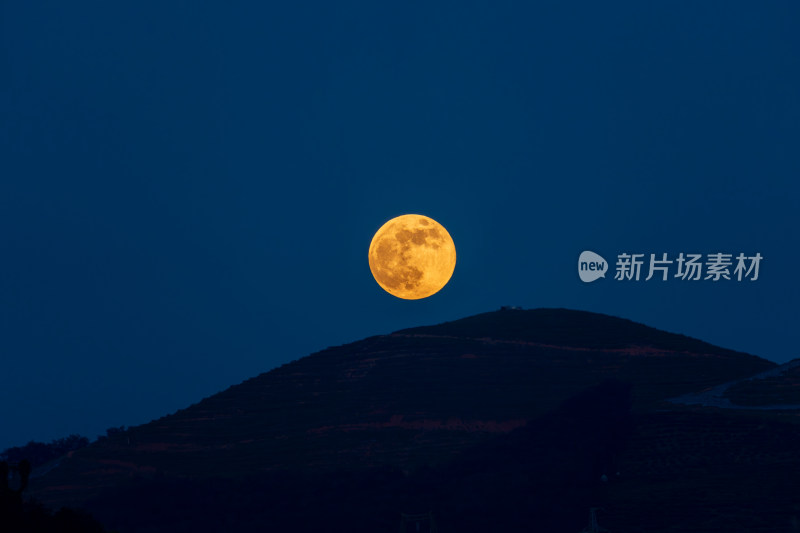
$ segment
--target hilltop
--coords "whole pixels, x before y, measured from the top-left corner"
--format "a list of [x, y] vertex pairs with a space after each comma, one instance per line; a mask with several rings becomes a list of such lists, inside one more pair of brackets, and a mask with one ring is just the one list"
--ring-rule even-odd
[[[580, 447], [581, 461], [597, 453], [616, 464], [642, 465], [642, 448], [620, 454], [625, 440], [652, 447], [650, 433], [665, 425], [673, 435], [703, 427], [711, 431], [721, 419], [702, 409], [667, 402], [675, 397], [704, 391], [777, 368], [773, 362], [616, 317], [566, 309], [500, 310], [437, 325], [406, 329], [323, 350], [243, 382], [173, 414], [104, 439], [59, 460], [32, 483], [36, 497], [52, 504], [88, 504], [103, 500], [102, 510], [116, 508], [109, 494], [134, 490], [143, 483], [206, 483], [221, 484], [237, 494], [254, 476], [272, 480], [281, 475], [327, 486], [316, 478], [344, 472], [397, 472], [417, 480], [416, 473], [430, 468], [448, 478], [454, 465], [474, 460], [487, 465], [486, 456], [506, 456], [495, 451], [516, 442], [515, 451], [534, 445], [558, 458], [552, 443], [580, 435], [552, 416], [586, 391], [608, 383], [619, 383], [628, 396], [627, 408], [635, 431], [614, 433], [605, 451]], [[577, 417], [603, 433], [602, 414], [595, 422], [579, 413]], [[646, 487], [648, 468], [631, 465], [631, 471], [642, 472], [639, 487]], [[618, 421], [627, 416], [616, 411], [612, 419]], [[500, 464], [496, 471], [514, 471]], [[530, 428], [555, 428], [541, 432]]]

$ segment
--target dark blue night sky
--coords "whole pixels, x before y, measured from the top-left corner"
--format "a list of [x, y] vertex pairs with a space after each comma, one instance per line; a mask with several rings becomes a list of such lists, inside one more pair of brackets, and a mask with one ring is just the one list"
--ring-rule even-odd
[[[800, 5], [796, 2], [583, 3], [345, 2], [296, 3], [98, 2], [4, 2], [0, 8], [0, 297], [0, 447], [80, 433], [93, 437], [109, 426], [140, 424], [174, 411], [241, 381], [316, 350], [411, 326], [436, 323], [506, 306], [577, 308], [617, 315], [780, 362], [798, 357], [800, 114]], [[372, 235], [387, 219], [404, 213], [423, 213], [443, 223], [455, 240], [459, 259], [452, 280], [441, 292], [426, 300], [402, 301], [382, 291], [370, 275], [366, 253]], [[740, 252], [764, 255], [758, 281], [579, 281], [576, 258], [591, 249], [613, 262], [618, 253]]]

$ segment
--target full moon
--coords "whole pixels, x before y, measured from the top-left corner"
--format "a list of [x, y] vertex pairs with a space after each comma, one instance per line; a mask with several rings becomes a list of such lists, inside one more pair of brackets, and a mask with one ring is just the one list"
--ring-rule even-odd
[[423, 215], [407, 214], [389, 220], [376, 232], [370, 244], [368, 256], [370, 269], [376, 281], [384, 290], [397, 297], [411, 300], [424, 298], [433, 295], [447, 284], [455, 268], [456, 254], [454, 242], [444, 227], [433, 219]]

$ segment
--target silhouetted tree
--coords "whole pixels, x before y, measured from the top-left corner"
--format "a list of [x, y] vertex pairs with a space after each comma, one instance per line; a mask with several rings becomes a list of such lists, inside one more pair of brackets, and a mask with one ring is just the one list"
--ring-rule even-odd
[[[29, 502], [25, 503], [22, 496], [27, 487], [32, 468], [31, 463], [25, 459], [18, 463], [10, 464], [5, 461], [0, 461], [0, 531], [7, 533], [101, 533], [105, 531], [102, 525], [93, 518], [88, 513], [67, 508], [63, 508], [54, 514], [41, 505]], [[15, 488], [9, 482], [10, 474], [16, 474], [19, 478], [19, 485]]]
[[111, 427], [106, 430], [106, 436], [109, 438], [119, 435], [125, 432], [126, 430], [126, 426], [122, 425], [124, 426], [115, 427]]
[[53, 440], [49, 443], [31, 441], [23, 446], [11, 447], [0, 453], [0, 460], [6, 461], [10, 463], [18, 463], [23, 460], [29, 461], [32, 467], [35, 468], [52, 460], [62, 456], [70, 452], [84, 447], [89, 444], [89, 440], [85, 437], [73, 434], [67, 437]]

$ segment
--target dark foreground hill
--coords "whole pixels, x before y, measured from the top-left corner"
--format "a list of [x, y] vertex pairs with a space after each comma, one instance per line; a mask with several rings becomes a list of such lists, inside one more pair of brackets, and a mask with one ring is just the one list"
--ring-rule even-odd
[[[495, 311], [435, 326], [410, 329], [324, 350], [266, 373], [166, 417], [103, 440], [59, 460], [31, 484], [36, 497], [48, 503], [86, 505], [109, 524], [123, 531], [324, 531], [398, 531], [400, 512], [433, 512], [441, 531], [531, 531], [537, 520], [551, 531], [572, 531], [586, 520], [589, 506], [602, 503], [617, 531], [685, 531], [686, 521], [706, 523], [697, 529], [740, 524], [735, 509], [747, 507], [747, 496], [757, 494], [771, 503], [768, 527], [791, 527], [793, 478], [778, 475], [800, 466], [797, 448], [784, 443], [800, 441], [798, 426], [784, 421], [758, 419], [758, 413], [713, 412], [666, 403], [669, 398], [699, 392], [776, 367], [772, 362], [614, 317], [560, 309]], [[719, 512], [668, 513], [658, 524], [648, 523], [646, 515], [671, 498], [698, 486], [726, 502]], [[759, 482], [760, 490], [746, 490], [748, 475]], [[758, 447], [764, 433], [782, 435]]]

